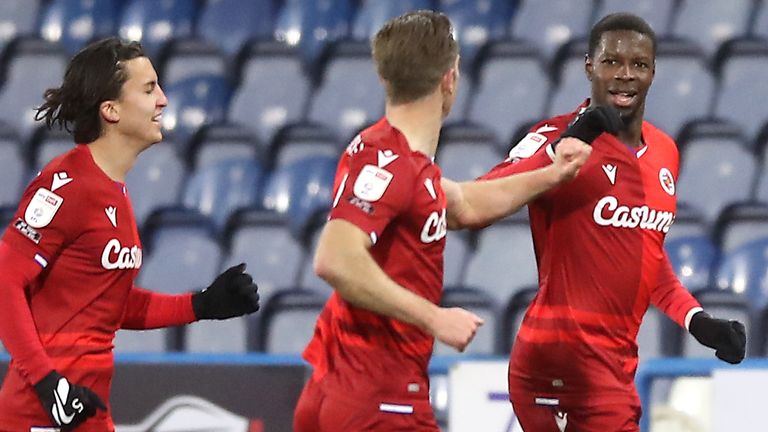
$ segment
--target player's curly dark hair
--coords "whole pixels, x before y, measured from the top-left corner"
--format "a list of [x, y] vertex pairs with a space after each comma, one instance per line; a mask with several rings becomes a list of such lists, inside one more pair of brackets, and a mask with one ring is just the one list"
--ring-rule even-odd
[[75, 142], [85, 144], [95, 141], [103, 133], [99, 108], [103, 101], [118, 99], [122, 86], [128, 78], [125, 68], [125, 61], [145, 56], [143, 49], [138, 42], [127, 42], [115, 37], [111, 37], [90, 44], [75, 55], [68, 64], [61, 87], [45, 90], [43, 104], [36, 108], [35, 120], [44, 120], [49, 130], [55, 124], [73, 134]]
[[642, 18], [636, 15], [628, 13], [613, 13], [605, 16], [592, 27], [589, 37], [588, 55], [592, 58], [601, 40], [603, 33], [611, 31], [618, 31], [625, 30], [634, 31], [651, 38], [654, 54], [656, 51], [657, 42], [655, 33], [648, 23]]

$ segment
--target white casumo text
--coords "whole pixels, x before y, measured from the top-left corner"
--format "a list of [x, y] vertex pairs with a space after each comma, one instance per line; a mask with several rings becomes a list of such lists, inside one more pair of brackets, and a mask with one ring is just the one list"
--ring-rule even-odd
[[666, 233], [674, 222], [675, 216], [674, 212], [651, 209], [647, 206], [631, 207], [620, 205], [616, 197], [610, 196], [605, 196], [599, 200], [594, 209], [593, 214], [593, 219], [598, 225], [605, 226], [611, 226], [621, 228], [637, 228], [655, 230]]
[[101, 264], [106, 270], [140, 268], [142, 263], [142, 251], [137, 245], [130, 248], [122, 246], [118, 239], [111, 239], [104, 248], [101, 258]]
[[430, 243], [441, 240], [447, 233], [447, 229], [446, 210], [444, 209], [439, 213], [436, 211], [431, 212], [426, 221], [422, 229], [420, 238], [423, 243]]

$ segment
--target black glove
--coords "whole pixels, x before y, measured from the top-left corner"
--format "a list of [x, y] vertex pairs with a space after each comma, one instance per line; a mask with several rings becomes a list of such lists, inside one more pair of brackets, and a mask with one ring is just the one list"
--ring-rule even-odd
[[55, 425], [61, 427], [62, 431], [70, 431], [96, 414], [97, 409], [106, 410], [106, 407], [98, 395], [88, 388], [72, 384], [55, 370], [53, 370], [34, 386], [44, 409]]
[[702, 311], [698, 311], [691, 319], [689, 326], [689, 331], [697, 340], [701, 344], [716, 350], [715, 355], [720, 359], [731, 364], [738, 364], [745, 358], [746, 337], [745, 327], [741, 322], [734, 320], [726, 320], [713, 318], [708, 314]]
[[244, 272], [246, 264], [242, 263], [228, 269], [218, 276], [208, 288], [192, 296], [192, 305], [195, 316], [198, 320], [207, 319], [226, 319], [256, 312], [259, 308], [259, 301], [258, 288], [249, 274]]
[[[616, 135], [623, 125], [623, 123], [617, 110], [610, 106], [590, 106], [577, 116], [569, 125], [565, 132], [561, 135], [560, 139], [567, 137], [575, 137], [591, 145], [594, 140], [604, 132]], [[553, 144], [553, 150], [557, 143]]]

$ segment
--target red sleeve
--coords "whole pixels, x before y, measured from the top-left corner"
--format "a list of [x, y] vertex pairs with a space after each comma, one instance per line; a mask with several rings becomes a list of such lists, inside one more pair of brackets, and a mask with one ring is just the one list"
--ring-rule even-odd
[[490, 171], [479, 178], [487, 180], [505, 177], [515, 174], [535, 170], [550, 165], [552, 160], [545, 148], [543, 148], [532, 156], [528, 158], [524, 159], [505, 160], [504, 162], [500, 163], [490, 170]]
[[44, 349], [38, 335], [37, 330], [26, 296], [25, 288], [35, 279], [42, 269], [36, 262], [23, 256], [7, 245], [4, 241], [0, 241], [0, 299], [0, 338], [12, 357], [15, 364], [27, 382], [34, 385], [53, 369], [53, 364]]
[[700, 304], [686, 288], [682, 286], [674, 272], [666, 253], [664, 251], [664, 255], [658, 275], [656, 287], [651, 291], [651, 302], [674, 321], [684, 328], [687, 328], [687, 320], [690, 320], [690, 312], [697, 308], [701, 308]]
[[343, 219], [353, 224], [369, 235], [379, 237], [390, 222], [410, 206], [415, 178], [414, 169], [408, 155], [390, 154], [390, 161], [380, 168], [378, 161], [377, 148], [366, 145], [363, 149], [347, 158], [347, 171], [339, 181], [329, 219]]
[[170, 295], [158, 293], [134, 286], [129, 293], [120, 328], [134, 330], [143, 330], [188, 324], [196, 320], [192, 307], [191, 294]]

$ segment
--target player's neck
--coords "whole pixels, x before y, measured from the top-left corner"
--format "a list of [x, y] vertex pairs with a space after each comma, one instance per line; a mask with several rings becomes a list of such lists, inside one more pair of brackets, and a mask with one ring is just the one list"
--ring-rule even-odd
[[116, 181], [124, 182], [128, 172], [133, 166], [139, 153], [130, 146], [126, 145], [123, 140], [119, 140], [105, 136], [103, 136], [88, 145], [95, 163], [107, 176]]
[[631, 123], [621, 130], [618, 135], [618, 138], [625, 144], [635, 148], [639, 147], [643, 145], [642, 138], [642, 126], [643, 118], [641, 114], [632, 120]]
[[404, 104], [394, 105], [387, 103], [385, 113], [388, 122], [405, 136], [411, 149], [425, 154], [430, 157], [434, 157], [436, 150], [443, 118], [441, 106], [442, 102], [437, 95], [431, 95], [413, 102]]

